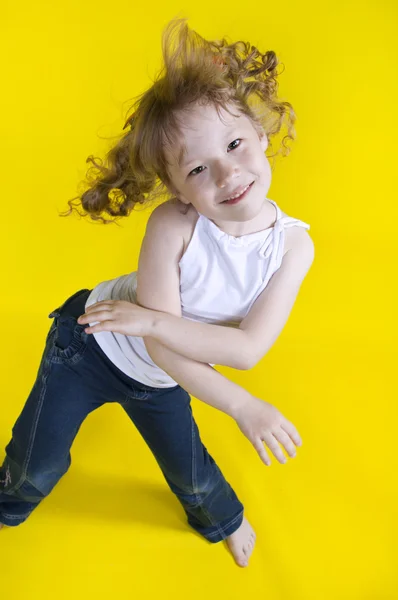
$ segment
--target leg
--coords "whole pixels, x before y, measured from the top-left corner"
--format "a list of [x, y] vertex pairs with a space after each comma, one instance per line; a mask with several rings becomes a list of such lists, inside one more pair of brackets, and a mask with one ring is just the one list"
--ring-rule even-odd
[[[83, 332], [84, 326], [78, 325], [75, 317], [84, 312], [84, 303], [90, 290], [83, 290], [70, 297], [64, 304], [49, 315], [55, 318], [46, 339], [45, 348], [35, 382], [21, 413], [12, 429], [12, 438], [6, 448], [6, 456], [0, 471], [0, 522], [6, 525], [15, 526], [23, 522], [53, 488], [71, 464], [70, 448], [81, 425], [88, 414], [110, 399], [109, 387], [96, 375], [94, 362], [88, 349], [88, 335]], [[114, 397], [115, 402], [123, 398], [124, 394]]]
[[179, 386], [176, 387], [163, 389], [147, 387], [148, 393], [146, 398], [138, 400], [131, 396], [122, 406], [135, 425], [154, 455], [170, 488], [181, 503], [187, 515], [188, 523], [199, 533], [212, 543], [224, 540], [239, 528], [243, 520], [243, 506], [227, 481], [201, 441], [197, 425], [193, 417], [189, 394]]

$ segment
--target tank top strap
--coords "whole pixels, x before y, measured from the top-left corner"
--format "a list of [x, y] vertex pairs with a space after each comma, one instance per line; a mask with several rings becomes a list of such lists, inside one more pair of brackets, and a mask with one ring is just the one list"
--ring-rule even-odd
[[268, 201], [273, 204], [276, 210], [276, 218], [278, 222], [280, 220], [282, 216], [282, 212], [277, 203], [274, 201], [268, 198]]
[[280, 253], [279, 248], [284, 245], [284, 230], [282, 212], [278, 205], [275, 201], [268, 199], [269, 202], [273, 204], [276, 210], [276, 220], [273, 226], [264, 231], [268, 234], [265, 237], [258, 250], [259, 253], [263, 258], [267, 259], [271, 257], [270, 263], [274, 264], [279, 258]]
[[271, 234], [266, 237], [259, 249], [260, 255], [267, 259], [270, 258], [270, 268], [278, 269], [282, 261], [285, 242], [285, 229], [294, 226], [300, 226], [310, 230], [310, 225], [302, 220], [286, 215], [282, 216], [282, 212], [275, 201], [268, 199], [275, 206], [277, 213], [277, 219], [274, 225], [271, 229]]

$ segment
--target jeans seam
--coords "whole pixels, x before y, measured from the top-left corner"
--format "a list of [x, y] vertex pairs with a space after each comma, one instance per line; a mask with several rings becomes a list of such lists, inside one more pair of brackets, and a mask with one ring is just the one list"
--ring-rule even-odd
[[[193, 490], [197, 490], [197, 466], [196, 453], [195, 451], [196, 447], [195, 428], [193, 415], [191, 409], [191, 429], [192, 433], [191, 437], [192, 441], [192, 482]], [[224, 533], [222, 529], [219, 524], [214, 522], [211, 516], [205, 507], [203, 502], [201, 500], [199, 494], [195, 491], [195, 496], [196, 502], [198, 506], [200, 505], [202, 510], [208, 519], [212, 526], [217, 528], [217, 531], [212, 534], [209, 534], [210, 536], [219, 535], [224, 538]]]
[[27, 451], [25, 459], [22, 466], [22, 470], [21, 475], [17, 483], [8, 490], [7, 489], [7, 494], [10, 491], [17, 491], [23, 484], [26, 480], [27, 474], [27, 470], [29, 463], [35, 439], [37, 428], [38, 421], [40, 417], [43, 404], [44, 400], [44, 396], [47, 389], [47, 380], [49, 373], [51, 369], [51, 365], [46, 361], [44, 365], [47, 369], [43, 372], [42, 377], [43, 383], [38, 405], [32, 427]]

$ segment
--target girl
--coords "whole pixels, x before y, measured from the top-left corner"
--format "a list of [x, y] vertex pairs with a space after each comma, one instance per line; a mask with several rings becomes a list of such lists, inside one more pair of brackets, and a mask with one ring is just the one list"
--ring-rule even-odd
[[[274, 406], [252, 395], [213, 369], [215, 363], [245, 370], [255, 365], [274, 343], [289, 316], [301, 284], [313, 260], [314, 250], [307, 223], [284, 214], [275, 202], [266, 198], [272, 175], [265, 153], [270, 136], [279, 132], [284, 115], [288, 116], [288, 137], [293, 138], [295, 116], [290, 104], [276, 99], [276, 55], [271, 51], [264, 54], [242, 42], [228, 45], [225, 40], [208, 42], [188, 28], [184, 18], [171, 21], [163, 35], [164, 74], [137, 100], [134, 115], [127, 120], [131, 128], [108, 154], [109, 167], [98, 165], [100, 176], [81, 197], [83, 207], [92, 218], [110, 223], [99, 215], [104, 211], [114, 216], [128, 216], [136, 203], [146, 203], [166, 193], [169, 198], [151, 213], [140, 253], [138, 271], [77, 291], [48, 315], [53, 318], [35, 383], [14, 428], [0, 473], [0, 523], [13, 527], [24, 522], [70, 467], [72, 442], [87, 415], [107, 402], [119, 402], [152, 451], [169, 486], [183, 506], [189, 524], [211, 543], [225, 540], [239, 566], [246, 566], [254, 546], [255, 534], [243, 513], [243, 505], [202, 443], [190, 404], [190, 394], [233, 417], [267, 466], [270, 462], [264, 442], [281, 464], [286, 462], [280, 443], [291, 458], [302, 441], [295, 427]], [[171, 52], [171, 35], [177, 33], [177, 47]], [[260, 101], [258, 111], [252, 101], [257, 95]]]

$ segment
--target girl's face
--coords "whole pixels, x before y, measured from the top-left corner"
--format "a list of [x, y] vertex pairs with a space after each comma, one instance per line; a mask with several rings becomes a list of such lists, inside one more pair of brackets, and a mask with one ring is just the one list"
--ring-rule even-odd
[[[260, 138], [249, 118], [245, 115], [233, 116], [223, 109], [220, 110], [222, 121], [213, 105], [197, 106], [181, 116], [185, 150], [180, 159], [178, 152], [173, 155], [167, 152], [167, 159], [170, 163], [169, 172], [172, 183], [172, 191], [182, 203], [193, 205], [197, 211], [213, 221], [221, 227], [226, 222], [245, 222], [258, 220], [263, 212], [266, 204], [266, 198], [271, 182], [271, 171], [269, 163], [264, 153], [268, 145], [268, 141], [264, 132]], [[240, 192], [251, 183], [251, 186], [241, 201], [230, 205], [223, 202], [228, 198]], [[231, 105], [233, 114], [238, 114], [237, 109]]]

